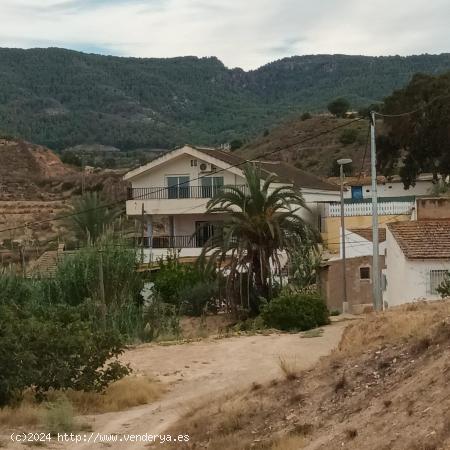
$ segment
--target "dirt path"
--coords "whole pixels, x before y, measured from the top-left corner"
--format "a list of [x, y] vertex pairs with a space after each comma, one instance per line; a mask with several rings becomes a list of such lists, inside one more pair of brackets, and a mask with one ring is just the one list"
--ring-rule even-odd
[[[295, 357], [301, 368], [310, 368], [320, 357], [329, 353], [338, 343], [347, 322], [340, 322], [326, 327], [322, 336], [313, 338], [302, 338], [297, 334], [280, 334], [233, 337], [216, 340], [206, 340], [192, 343], [166, 346], [158, 345], [145, 345], [127, 352], [123, 359], [130, 364], [136, 372], [151, 374], [158, 377], [161, 381], [173, 383], [171, 389], [160, 401], [153, 404], [135, 408], [125, 411], [88, 417], [95, 433], [108, 434], [156, 434], [161, 433], [177, 420], [196, 401], [207, 398], [215, 398], [218, 394], [243, 388], [254, 382], [263, 383], [282, 375], [278, 363], [280, 356]], [[107, 444], [115, 449], [143, 449], [145, 443], [123, 443]], [[103, 448], [104, 444], [79, 444], [65, 447], [74, 450]]]

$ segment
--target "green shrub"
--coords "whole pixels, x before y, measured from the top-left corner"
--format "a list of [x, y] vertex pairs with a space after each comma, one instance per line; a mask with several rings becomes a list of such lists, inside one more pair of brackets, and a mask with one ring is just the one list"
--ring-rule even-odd
[[181, 313], [190, 316], [200, 316], [206, 312], [216, 312], [216, 308], [215, 301], [218, 296], [218, 284], [210, 280], [206, 281], [200, 281], [191, 286], [188, 286], [179, 292], [179, 296], [181, 301]]
[[340, 142], [344, 145], [349, 145], [355, 143], [358, 137], [358, 130], [354, 129], [347, 129], [343, 130], [339, 138]]
[[450, 296], [450, 274], [448, 271], [443, 281], [436, 290], [437, 290], [437, 293], [441, 295], [442, 298], [445, 298]]
[[328, 310], [324, 301], [318, 294], [301, 293], [295, 292], [291, 293], [286, 291], [279, 296], [268, 303], [262, 310], [261, 315], [267, 326], [286, 331], [294, 330], [299, 331], [305, 331], [329, 323], [329, 317]]
[[102, 322], [102, 312], [97, 310], [95, 321], [91, 317], [93, 305], [82, 304], [76, 307], [62, 304], [53, 305], [30, 302], [24, 305], [0, 303], [0, 392], [0, 406], [11, 403], [20, 398], [26, 388], [34, 390], [39, 398], [44, 398], [47, 391], [51, 389], [69, 389], [92, 391], [101, 391], [110, 383], [121, 378], [130, 372], [129, 368], [121, 364], [117, 358], [123, 351], [124, 341], [119, 332], [109, 328]]
[[74, 411], [71, 403], [65, 396], [61, 396], [53, 403], [49, 404], [45, 419], [46, 430], [52, 435], [56, 435], [59, 433], [69, 433], [75, 431]]
[[213, 300], [218, 297], [218, 279], [215, 272], [201, 267], [197, 265], [181, 264], [176, 257], [170, 257], [160, 261], [160, 268], [153, 278], [155, 292], [159, 297], [161, 302], [174, 305], [180, 313], [189, 315], [198, 316], [202, 314], [209, 307], [213, 308], [214, 304]]
[[301, 115], [301, 121], [305, 121], [311, 119], [312, 117], [312, 115], [308, 112], [306, 112]]

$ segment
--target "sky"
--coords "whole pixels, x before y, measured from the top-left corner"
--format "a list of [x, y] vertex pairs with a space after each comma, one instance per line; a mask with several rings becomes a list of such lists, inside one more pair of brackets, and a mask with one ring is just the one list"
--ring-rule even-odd
[[315, 0], [62, 0], [0, 0], [0, 46], [25, 48], [40, 47], [61, 47], [93, 53], [141, 57], [216, 56], [228, 67], [241, 67], [246, 70], [254, 69], [271, 61], [294, 55], [334, 53], [374, 55], [403, 55], [450, 52], [450, 0], [444, 0]]

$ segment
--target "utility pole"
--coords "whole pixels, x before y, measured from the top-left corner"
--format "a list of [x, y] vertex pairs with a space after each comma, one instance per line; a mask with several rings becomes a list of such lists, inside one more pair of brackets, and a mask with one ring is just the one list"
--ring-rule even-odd
[[375, 112], [371, 111], [371, 170], [372, 192], [372, 231], [373, 249], [372, 272], [373, 294], [373, 302], [374, 310], [379, 311], [382, 309], [382, 301], [381, 290], [380, 275], [379, 252], [379, 241], [378, 218], [377, 178], [376, 165], [376, 144], [375, 121]]
[[144, 216], [145, 218], [144, 203], [142, 202], [141, 221], [141, 264], [143, 264], [144, 260], [144, 247], [145, 231]]
[[341, 230], [342, 252], [342, 261], [343, 283], [343, 300], [342, 311], [344, 314], [348, 312], [347, 281], [346, 272], [346, 246], [345, 223], [345, 215], [344, 192], [344, 165], [349, 164], [353, 161], [347, 157], [343, 159], [339, 159], [337, 162], [340, 168], [340, 186], [341, 220]]

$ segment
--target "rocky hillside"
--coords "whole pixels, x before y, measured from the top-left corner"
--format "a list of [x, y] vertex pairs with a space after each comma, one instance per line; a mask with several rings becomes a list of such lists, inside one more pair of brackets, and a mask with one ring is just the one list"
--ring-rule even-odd
[[54, 48], [25, 50], [17, 49], [0, 49], [0, 131], [57, 149], [61, 149], [83, 143], [111, 145], [126, 150], [141, 148], [167, 148], [187, 142], [210, 145], [251, 137], [289, 117], [307, 111], [324, 111], [330, 100], [340, 96], [348, 97], [353, 109], [379, 101], [396, 89], [405, 85], [415, 72], [435, 74], [450, 70], [450, 54], [401, 57], [375, 57], [336, 55], [295, 56], [270, 63], [256, 70], [246, 72], [241, 69], [228, 69], [216, 58], [183, 57], [162, 59], [150, 58], [123, 58], [90, 54]]
[[[322, 176], [327, 176], [331, 174], [333, 164], [337, 159], [345, 157], [353, 160], [352, 169], [356, 174], [361, 170], [362, 162], [367, 141], [369, 124], [367, 120], [351, 123], [352, 119], [339, 119], [329, 116], [315, 116], [308, 120], [294, 119], [270, 130], [256, 138], [242, 148], [238, 149], [236, 153], [248, 159], [260, 159], [263, 155], [265, 159], [281, 160], [291, 163], [300, 168]], [[320, 136], [302, 144], [296, 143], [325, 132], [326, 133]], [[327, 134], [326, 131], [346, 124], [350, 125], [339, 129]], [[370, 162], [367, 154], [363, 169], [368, 169]], [[264, 156], [271, 152], [271, 156]]]
[[[57, 155], [48, 148], [20, 140], [0, 139], [0, 253], [4, 262], [9, 250], [26, 243], [27, 247], [46, 248], [49, 244], [54, 245], [58, 238], [63, 238], [65, 234], [64, 223], [60, 221], [46, 222], [46, 220], [60, 216], [69, 210], [72, 196], [81, 195], [82, 174], [80, 170], [63, 164]], [[85, 190], [100, 191], [110, 200], [125, 200], [126, 187], [122, 180], [122, 173], [117, 171], [98, 170], [84, 175]], [[23, 225], [41, 221], [45, 221], [37, 225], [22, 227]]]

